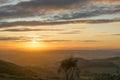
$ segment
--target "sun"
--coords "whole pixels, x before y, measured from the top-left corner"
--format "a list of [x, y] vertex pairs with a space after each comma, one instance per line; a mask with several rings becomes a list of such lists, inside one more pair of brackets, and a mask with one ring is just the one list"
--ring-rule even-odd
[[28, 45], [31, 47], [38, 47], [42, 45], [38, 42], [36, 41], [30, 41], [32, 42], [28, 42]]
[[34, 48], [42, 47], [43, 46], [42, 43], [34, 40], [30, 42], [27, 42], [29, 47]]
[[25, 45], [26, 49], [33, 50], [38, 50], [44, 47], [43, 43], [41, 42], [35, 41], [37, 40], [33, 40], [31, 41], [26, 43]]
[[48, 44], [49, 43], [44, 42], [44, 39], [38, 36], [29, 36], [28, 40], [24, 42], [22, 42], [19, 44], [18, 45], [18, 49], [20, 46], [20, 49], [28, 51], [32, 51], [30, 50], [35, 51], [42, 50], [46, 50], [52, 47]]

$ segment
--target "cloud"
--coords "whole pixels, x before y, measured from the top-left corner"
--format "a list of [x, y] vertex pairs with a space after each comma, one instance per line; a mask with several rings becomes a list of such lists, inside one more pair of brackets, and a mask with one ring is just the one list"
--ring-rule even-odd
[[100, 19], [102, 20], [74, 20], [64, 21], [50, 22], [46, 22], [32, 21], [23, 21], [8, 23], [10, 22], [5, 22], [0, 24], [0, 28], [12, 27], [17, 26], [15, 27], [22, 26], [29, 26], [27, 27], [32, 26], [39, 26], [37, 25], [42, 26], [53, 25], [57, 25], [70, 24], [94, 24], [107, 23], [113, 23], [120, 22], [120, 20], [118, 19], [111, 20], [107, 19], [102, 19], [104, 20]]
[[[8, 41], [21, 42], [27, 42], [31, 41], [33, 37], [20, 36], [18, 37], [16, 36], [4, 37], [1, 36], [0, 39], [0, 41]], [[40, 42], [50, 42], [48, 43], [57, 42], [70, 42], [75, 40], [44, 40], [38, 39], [41, 37], [37, 37], [37, 41]]]
[[[87, 1], [88, 0], [35, 0], [20, 2], [17, 0], [16, 1], [16, 2], [18, 1], [19, 3], [15, 5], [7, 5], [3, 7], [0, 7], [0, 18], [15, 18], [26, 17], [24, 16], [28, 17], [31, 16], [33, 17], [37, 15], [41, 15], [39, 16], [46, 14], [44, 13], [50, 12], [50, 13], [58, 10], [58, 12], [61, 10], [68, 10], [66, 9], [70, 10], [73, 6], [74, 5], [78, 3], [79, 1], [80, 3], [80, 5], [84, 5]], [[1, 0], [2, 4], [4, 1], [4, 3], [8, 2], [8, 1], [8, 0], [5, 1]], [[15, 3], [15, 0], [12, 1], [12, 0], [8, 3], [12, 2], [10, 3]]]
[[32, 9], [36, 10], [34, 9], [39, 9], [40, 11], [53, 10], [51, 11], [55, 10], [60, 9], [58, 10], [63, 9], [61, 10], [69, 9], [73, 9], [80, 8], [84, 9], [84, 8], [89, 6], [90, 3], [90, 5], [93, 4], [91, 5], [95, 4], [99, 5], [97, 4], [118, 4], [119, 6], [120, 2], [120, 1], [116, 0], [112, 1], [113, 0], [33, 0], [26, 2], [22, 2], [16, 5], [16, 7], [21, 7], [26, 9], [30, 9], [28, 10]]
[[[29, 11], [23, 9], [10, 6], [6, 7], [1, 7], [0, 10], [0, 19], [13, 18], [17, 18], [24, 17], [32, 15], [33, 14]], [[11, 7], [12, 7], [12, 8], [11, 9]]]
[[28, 2], [22, 2], [17, 5], [17, 6], [25, 8], [33, 8], [31, 9], [35, 8], [44, 10], [49, 9], [49, 10], [60, 9], [71, 8], [75, 6], [77, 4], [83, 5], [87, 3], [86, 2], [90, 1], [88, 0], [32, 0]]
[[100, 42], [102, 41], [94, 40], [84, 40], [80, 42], [84, 42], [91, 43], [96, 42]]
[[50, 42], [48, 43], [57, 42], [78, 42], [87, 43], [91, 43], [102, 42], [99, 40], [40, 40], [40, 42]]
[[30, 0], [32, 1], [22, 2], [21, 2], [15, 5], [11, 5], [5, 6], [0, 8], [0, 18], [4, 18], [7, 17], [5, 18], [16, 17], [22, 17], [27, 16], [25, 17], [32, 16], [41, 15], [42, 13], [42, 15], [48, 12], [51, 12], [49, 13], [56, 11], [60, 12], [58, 11], [63, 10], [68, 10], [68, 9], [70, 10], [73, 6], [74, 5], [79, 2], [80, 2], [82, 6], [83, 4], [84, 3], [88, 0]]
[[0, 41], [9, 41], [20, 42], [24, 42], [29, 41], [28, 37], [19, 36], [21, 37], [19, 37], [15, 36], [12, 36], [8, 37], [0, 37]]
[[61, 34], [80, 34], [81, 31], [77, 30], [73, 31], [65, 32], [58, 33]]
[[112, 36], [120, 36], [119, 32], [118, 34], [112, 34]]
[[74, 11], [70, 12], [62, 13], [61, 15], [61, 13], [58, 15], [57, 15], [53, 17], [57, 20], [63, 20], [76, 19], [84, 18], [88, 18], [101, 15], [110, 14], [117, 14], [118, 13], [119, 15], [120, 11], [120, 7], [114, 6], [115, 7], [111, 6], [110, 6], [106, 5], [108, 6], [93, 6], [93, 9], [79, 10]]
[[16, 32], [25, 32], [28, 31], [26, 32], [31, 31], [62, 31], [62, 29], [37, 29], [25, 28], [11, 28], [13, 29], [9, 28], [11, 29], [4, 29], [0, 30], [1, 31]]
[[16, 37], [0, 37], [0, 40], [3, 41], [15, 40], [18, 40], [20, 38]]
[[80, 33], [84, 30], [88, 30], [90, 28], [86, 27], [75, 28], [77, 27], [74, 28], [66, 29], [65, 30], [58, 33], [59, 34], [82, 34]]
[[40, 42], [50, 42], [48, 43], [57, 42], [70, 42], [75, 40], [43, 40]]
[[5, 2], [6, 0], [0, 0], [0, 4], [6, 3]]
[[0, 36], [0, 41], [8, 41], [21, 42], [25, 42], [29, 41], [33, 39], [33, 37], [21, 36], [7, 36], [9, 37]]
[[[8, 4], [1, 7], [0, 8], [0, 27], [13, 26], [26, 25], [24, 26], [35, 25], [57, 25], [61, 24], [78, 23], [91, 23], [89, 24], [98, 23], [102, 23], [115, 22], [119, 22], [119, 20], [115, 20], [116, 16], [112, 18], [110, 19], [112, 20], [108, 20], [106, 16], [106, 20], [102, 20], [104, 19], [104, 17], [100, 19], [98, 18], [91, 20], [91, 17], [94, 17], [102, 15], [112, 15], [120, 14], [120, 1], [118, 0], [113, 0], [115, 1], [109, 0], [0, 0], [1, 4]], [[117, 15], [118, 19], [120, 19], [119, 15]]]
[[[32, 1], [26, 2], [22, 2], [16, 5], [12, 6], [7, 6], [0, 8], [0, 18], [7, 18], [14, 17], [12, 18], [18, 17], [16, 18], [24, 17], [22, 18], [27, 17], [35, 17], [37, 14], [38, 18], [39, 16], [43, 17], [41, 16], [47, 17], [45, 16], [49, 17], [51, 15], [55, 18], [59, 19], [63, 19], [63, 18], [67, 19], [82, 18], [87, 17], [96, 16], [104, 14], [109, 14], [120, 13], [120, 6], [118, 5], [108, 5], [102, 4], [94, 5], [91, 3], [87, 3], [90, 1], [86, 0], [51, 0], [53, 1], [47, 0], [34, 0]], [[77, 6], [78, 8], [72, 6], [71, 4], [76, 5], [74, 6], [78, 5], [80, 6]], [[56, 10], [59, 14], [56, 15]], [[80, 2], [79, 4], [76, 2]], [[57, 8], [59, 9], [56, 9]], [[75, 9], [72, 9], [73, 8]], [[51, 13], [53, 14], [50, 14]]]
[[39, 37], [33, 37], [21, 36], [7, 36], [9, 37], [0, 36], [0, 41], [5, 41], [3, 42], [7, 41], [10, 42], [8, 41], [19, 42], [29, 42], [33, 40], [35, 38], [36, 38], [36, 41], [41, 42], [53, 43], [66, 42], [77, 42], [90, 43], [100, 42], [102, 41], [96, 40], [75, 40], [65, 39], [67, 40], [53, 39], [49, 40], [45, 39], [41, 40], [41, 37], [37, 36]]
[[21, 2], [26, 2], [31, 0], [0, 0], [0, 7], [11, 5], [15, 5]]

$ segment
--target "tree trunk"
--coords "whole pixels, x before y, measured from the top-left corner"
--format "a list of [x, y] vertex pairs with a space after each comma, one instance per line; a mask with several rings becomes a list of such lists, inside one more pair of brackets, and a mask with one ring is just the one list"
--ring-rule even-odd
[[74, 72], [74, 68], [72, 68], [71, 71], [71, 75], [69, 80], [73, 80]]

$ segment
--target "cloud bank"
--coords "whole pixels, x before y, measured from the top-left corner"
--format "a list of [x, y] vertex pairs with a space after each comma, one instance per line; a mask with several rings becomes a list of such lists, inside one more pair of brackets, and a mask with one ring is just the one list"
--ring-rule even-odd
[[[0, 0], [0, 5], [1, 3], [0, 10], [0, 28], [7, 27], [12, 27], [21, 25], [25, 26], [34, 25], [53, 25], [66, 24], [73, 23], [71, 24], [78, 23], [87, 23], [91, 24], [96, 23], [103, 23], [120, 22], [120, 1], [118, 0], [81, 0]], [[110, 15], [111, 18], [112, 19], [105, 18], [100, 16]], [[112, 18], [111, 15], [112, 15], [113, 15]], [[117, 16], [113, 16], [115, 15], [117, 15]], [[97, 18], [94, 18], [95, 17]]]

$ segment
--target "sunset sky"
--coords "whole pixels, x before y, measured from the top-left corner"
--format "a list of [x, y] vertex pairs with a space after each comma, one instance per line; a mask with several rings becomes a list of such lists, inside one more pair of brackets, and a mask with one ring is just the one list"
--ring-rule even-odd
[[34, 48], [41, 49], [92, 49], [120, 49], [120, 0], [0, 0], [0, 48], [3, 49], [36, 49]]

